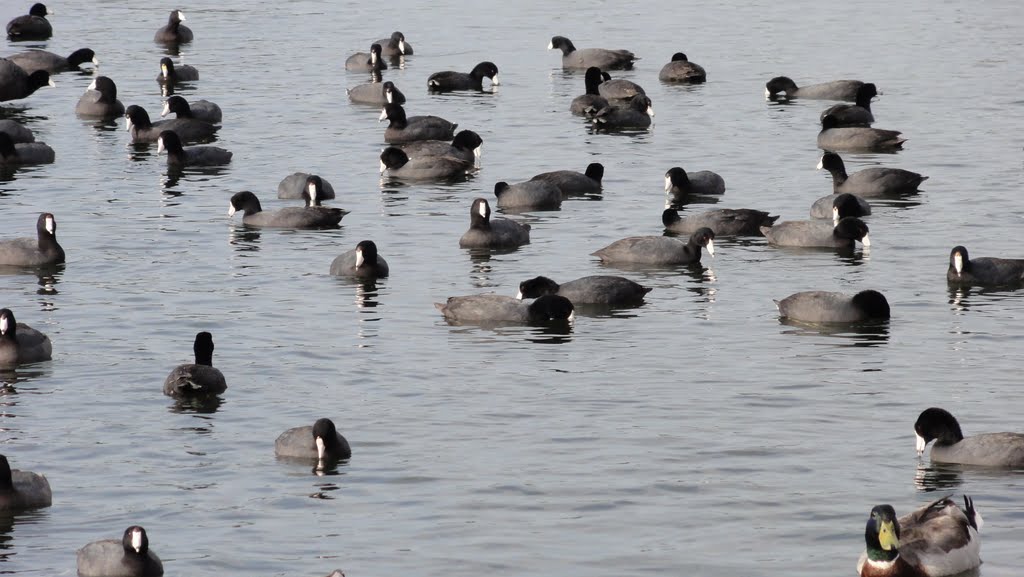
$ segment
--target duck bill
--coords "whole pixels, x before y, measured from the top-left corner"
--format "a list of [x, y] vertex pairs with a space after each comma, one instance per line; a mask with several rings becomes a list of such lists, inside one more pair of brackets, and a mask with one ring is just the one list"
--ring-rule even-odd
[[894, 525], [892, 521], [885, 521], [881, 523], [878, 535], [879, 543], [883, 550], [891, 551], [899, 548], [899, 541], [895, 531]]
[[163, 117], [167, 116], [170, 112], [169, 104], [168, 101], [165, 101], [161, 112], [161, 117]]
[[227, 213], [229, 218], [233, 216], [235, 214], [236, 210], [233, 204], [229, 202], [229, 208], [228, 213]]
[[523, 295], [522, 291], [517, 291], [516, 299], [519, 300], [523, 300]]
[[355, 267], [358, 268], [364, 264], [365, 260], [363, 256], [362, 249], [356, 251], [355, 260]]
[[324, 441], [322, 437], [316, 437], [315, 442], [318, 456], [318, 460], [321, 461], [324, 459], [326, 449]]
[[839, 222], [840, 218], [838, 209], [834, 206], [832, 210], [833, 216], [833, 227], [837, 226]]
[[713, 257], [715, 257], [715, 253], [714, 242], [713, 240], [709, 240], [706, 246], [706, 248], [709, 254]]
[[164, 152], [166, 149], [162, 138], [158, 138], [158, 144], [157, 153], [158, 155]]
[[548, 50], [550, 50], [554, 49], [553, 42], [549, 41], [549, 43], [547, 47]]
[[864, 235], [864, 236], [861, 241], [862, 245], [865, 247], [870, 247], [871, 243], [868, 235]]
[[406, 49], [404, 40], [399, 40], [398, 45], [400, 53], [404, 55], [406, 53]]
[[380, 174], [383, 175], [387, 169], [387, 165], [382, 161], [381, 160], [379, 166]]
[[669, 192], [672, 188], [672, 185], [671, 178], [667, 176], [665, 178], [665, 182], [664, 186], [665, 192]]
[[654, 117], [655, 116], [655, 112], [654, 111], [653, 106], [648, 106], [646, 110], [646, 112], [650, 117]]
[[378, 122], [382, 122], [388, 118], [388, 117], [386, 109], [382, 109], [381, 113], [378, 119]]
[[926, 447], [926, 442], [924, 438], [919, 434], [915, 433], [915, 444], [917, 453], [920, 457], [922, 455]]
[[963, 265], [963, 257], [958, 251], [954, 256], [954, 268], [958, 276], [962, 275]]
[[819, 161], [816, 166], [816, 170], [822, 170], [823, 168], [823, 160], [821, 159], [819, 159]]

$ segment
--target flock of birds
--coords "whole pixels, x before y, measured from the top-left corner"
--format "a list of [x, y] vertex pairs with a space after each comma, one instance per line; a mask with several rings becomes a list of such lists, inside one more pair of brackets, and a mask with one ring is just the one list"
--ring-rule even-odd
[[[818, 167], [832, 174], [833, 193], [813, 202], [809, 220], [781, 222], [767, 212], [753, 209], [717, 209], [681, 217], [676, 207], [690, 198], [724, 194], [724, 179], [711, 171], [689, 172], [676, 166], [665, 174], [665, 191], [672, 199], [662, 218], [666, 232], [685, 236], [638, 236], [619, 240], [593, 253], [609, 265], [698, 265], [704, 251], [713, 256], [716, 236], [764, 236], [771, 245], [850, 250], [858, 242], [869, 247], [868, 227], [860, 218], [872, 211], [867, 199], [915, 194], [926, 176], [899, 168], [870, 168], [849, 175], [838, 152], [886, 151], [901, 148], [905, 140], [898, 131], [875, 129], [871, 101], [879, 95], [875, 84], [845, 80], [800, 87], [787, 77], [775, 77], [765, 85], [768, 99], [815, 99], [843, 101], [822, 111], [818, 144], [825, 152]], [[352, 102], [382, 106], [380, 121], [388, 121], [380, 161], [381, 173], [408, 180], [454, 179], [476, 170], [482, 139], [478, 134], [437, 116], [407, 116], [404, 93], [379, 73], [414, 53], [402, 32], [397, 32], [345, 60], [346, 70], [371, 73], [372, 81], [347, 90]], [[943, 576], [962, 572], [979, 566], [981, 517], [969, 496], [961, 507], [947, 496], [900, 518], [889, 504], [874, 507], [866, 524], [865, 549], [857, 565], [861, 577]], [[172, 92], [177, 84], [198, 81], [198, 70], [163, 57], [158, 78], [167, 96], [162, 114], [177, 117], [154, 122], [140, 105], [123, 106], [112, 79], [98, 75], [77, 104], [75, 113], [86, 118], [124, 118], [132, 143], [155, 143], [172, 168], [227, 164], [232, 152], [213, 146], [183, 146], [213, 138], [223, 118], [219, 105], [203, 100], [189, 102]], [[450, 323], [542, 323], [570, 321], [577, 306], [620, 307], [640, 305], [651, 289], [621, 276], [593, 275], [561, 284], [542, 276], [522, 282], [516, 297], [487, 294], [452, 297], [436, 306]], [[629, 50], [577, 49], [567, 37], [554, 36], [548, 48], [562, 51], [562, 68], [584, 71], [585, 93], [571, 100], [570, 113], [588, 118], [597, 130], [642, 129], [650, 126], [654, 106], [642, 87], [628, 80], [612, 78], [608, 71], [630, 69], [637, 58]], [[931, 461], [991, 467], [1024, 467], [1024, 434], [1001, 433], [964, 436], [954, 416], [941, 408], [928, 408], [914, 423], [919, 454], [933, 441]], [[304, 206], [265, 212], [255, 194], [245, 190], [230, 197], [229, 217], [240, 211], [246, 226], [306, 229], [335, 228], [348, 211], [320, 204], [335, 197], [333, 186], [316, 174], [294, 173], [280, 182], [278, 198], [304, 200]], [[816, 291], [796, 293], [776, 302], [782, 317], [806, 323], [857, 323], [888, 320], [891, 311], [883, 293], [867, 289], [856, 294]], [[525, 182], [494, 184], [497, 207], [514, 210], [556, 209], [566, 197], [599, 193], [605, 167], [595, 161], [582, 172], [567, 170], [542, 173]], [[145, 529], [133, 524], [120, 538], [92, 542], [78, 551], [78, 573], [84, 577], [163, 575], [162, 563], [149, 546]], [[50, 76], [96, 59], [92, 51], [84, 47], [65, 58], [39, 49], [0, 58], [0, 101], [24, 98], [51, 82]], [[315, 461], [318, 469], [352, 456], [349, 444], [328, 418], [283, 432], [274, 444], [277, 456]], [[223, 373], [212, 365], [214, 345], [210, 332], [199, 332], [194, 343], [195, 362], [178, 366], [167, 376], [163, 389], [168, 396], [198, 398], [220, 395], [228, 388]], [[530, 241], [530, 226], [512, 219], [493, 218], [487, 198], [476, 198], [470, 208], [470, 224], [458, 245], [470, 249], [513, 250]], [[56, 237], [56, 216], [45, 212], [38, 217], [36, 237], [0, 241], [0, 265], [37, 268], [63, 264], [66, 256]], [[969, 257], [965, 247], [952, 249], [947, 277], [951, 284], [1010, 286], [1024, 284], [1024, 260]], [[53, 350], [48, 336], [16, 320], [11, 309], [0, 309], [0, 368], [49, 360]], [[0, 513], [49, 506], [52, 494], [45, 476], [12, 469], [0, 454]], [[14, 120], [0, 120], [0, 165], [52, 163], [56, 153]], [[330, 263], [330, 274], [365, 279], [387, 277], [390, 268], [373, 241], [365, 240]], [[429, 91], [483, 90], [485, 80], [499, 84], [498, 66], [485, 60], [468, 72], [442, 71], [427, 77]], [[48, 39], [53, 33], [45, 5], [38, 4], [6, 26], [11, 41]], [[658, 74], [662, 82], [697, 83], [706, 81], [706, 71], [677, 52]], [[177, 9], [153, 37], [158, 44], [176, 45], [193, 41], [194, 35]]]

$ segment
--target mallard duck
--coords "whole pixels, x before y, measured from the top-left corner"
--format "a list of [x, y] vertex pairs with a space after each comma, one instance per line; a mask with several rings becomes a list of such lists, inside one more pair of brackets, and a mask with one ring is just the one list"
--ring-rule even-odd
[[916, 450], [920, 456], [928, 444], [935, 439], [930, 455], [931, 461], [969, 465], [1001, 467], [1024, 467], [1024, 434], [1006, 432], [975, 435], [965, 438], [955, 417], [946, 410], [932, 407], [923, 411], [915, 423]]
[[865, 529], [866, 549], [856, 565], [860, 577], [938, 577], [958, 574], [981, 565], [979, 531], [983, 524], [982, 518], [973, 505], [972, 499], [964, 495], [965, 508], [961, 509], [950, 497], [944, 497], [899, 519], [891, 505], [878, 505], [873, 508]]

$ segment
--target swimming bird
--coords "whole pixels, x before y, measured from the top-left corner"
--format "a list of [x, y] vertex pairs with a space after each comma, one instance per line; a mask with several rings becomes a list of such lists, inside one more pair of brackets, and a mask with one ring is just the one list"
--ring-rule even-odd
[[166, 119], [152, 122], [145, 109], [137, 105], [130, 105], [125, 109], [126, 129], [130, 133], [132, 143], [155, 143], [162, 132], [166, 130], [173, 131], [183, 143], [210, 140], [221, 127], [193, 118], [182, 118]]
[[812, 323], [852, 323], [873, 320], [888, 320], [890, 316], [890, 307], [884, 295], [874, 290], [864, 290], [852, 295], [845, 293], [821, 291], [807, 291], [795, 293], [775, 302], [781, 317], [797, 321]]
[[599, 86], [603, 81], [603, 77], [601, 69], [596, 67], [590, 67], [586, 70], [584, 79], [585, 89], [585, 94], [575, 97], [570, 104], [570, 112], [575, 115], [586, 116], [610, 105], [605, 97], [600, 95]]
[[404, 143], [416, 140], [452, 140], [458, 124], [452, 123], [440, 117], [428, 115], [408, 117], [403, 107], [399, 104], [389, 103], [384, 106], [378, 121], [388, 120], [389, 124], [384, 133], [384, 141], [390, 144]]
[[338, 208], [331, 208], [309, 204], [318, 201], [309, 199], [306, 192], [307, 207], [287, 207], [274, 211], [263, 211], [258, 198], [251, 191], [242, 191], [233, 195], [229, 202], [228, 217], [233, 216], [238, 210], [243, 212], [242, 223], [248, 226], [274, 228], [317, 229], [335, 228], [348, 211]]
[[627, 101], [638, 95], [646, 95], [645, 90], [639, 85], [631, 81], [620, 78], [612, 78], [608, 74], [598, 86], [598, 93], [612, 103], [616, 104], [611, 101]]
[[227, 387], [225, 378], [222, 372], [212, 365], [212, 360], [214, 345], [211, 333], [204, 331], [196, 334], [193, 348], [195, 359], [195, 363], [187, 363], [179, 365], [172, 370], [166, 378], [163, 387], [164, 395], [179, 397], [214, 395], [223, 393]]
[[865, 127], [845, 127], [839, 126], [837, 119], [831, 115], [827, 115], [822, 118], [821, 129], [817, 137], [817, 143], [818, 147], [827, 151], [894, 151], [902, 148], [904, 143], [907, 139], [900, 136], [901, 131], [887, 130]]
[[522, 281], [519, 286], [518, 299], [538, 298], [550, 294], [556, 294], [567, 298], [575, 305], [591, 304], [595, 305], [624, 306], [640, 304], [652, 289], [620, 276], [602, 275], [591, 275], [560, 284], [547, 277], [541, 276]]
[[109, 539], [92, 542], [77, 550], [77, 570], [79, 577], [158, 577], [163, 575], [163, 566], [159, 558], [149, 547], [148, 535], [143, 527], [134, 525], [127, 528], [121, 540]]
[[371, 45], [369, 53], [361, 52], [357, 52], [346, 59], [345, 68], [347, 70], [359, 72], [379, 72], [388, 68], [386, 61], [382, 57], [382, 45], [375, 43]]
[[593, 194], [601, 192], [604, 173], [604, 166], [600, 163], [594, 162], [587, 166], [584, 173], [570, 170], [561, 170], [542, 173], [533, 176], [531, 180], [549, 182], [560, 190], [563, 196]]
[[403, 33], [399, 31], [394, 31], [389, 38], [378, 40], [376, 43], [381, 45], [382, 49], [381, 56], [394, 62], [398, 62], [402, 56], [410, 56], [414, 54], [413, 46], [406, 41]]
[[675, 238], [660, 236], [648, 236], [630, 237], [618, 240], [607, 246], [591, 254], [599, 257], [602, 262], [614, 264], [676, 265], [681, 264], [690, 265], [700, 263], [702, 246], [713, 258], [715, 253], [714, 244], [715, 233], [710, 228], [700, 228], [685, 243]]
[[798, 247], [836, 248], [853, 248], [856, 241], [860, 241], [864, 247], [870, 247], [869, 229], [863, 221], [855, 217], [842, 218], [836, 225], [826, 221], [785, 221], [770, 227], [761, 227], [761, 231], [771, 245]]
[[319, 469], [324, 461], [333, 461], [350, 459], [352, 454], [350, 446], [346, 438], [337, 431], [336, 426], [331, 419], [321, 418], [316, 420], [312, 426], [302, 426], [289, 429], [279, 435], [275, 442], [275, 455], [279, 457], [309, 459], [317, 459]]
[[174, 45], [190, 42], [194, 39], [194, 32], [182, 23], [186, 21], [185, 15], [179, 10], [171, 10], [167, 24], [157, 30], [154, 36], [154, 42], [163, 44]]
[[929, 178], [918, 173], [898, 168], [874, 167], [864, 169], [851, 174], [847, 174], [843, 160], [839, 155], [833, 152], [825, 152], [820, 159], [817, 168], [826, 170], [831, 174], [834, 193], [849, 193], [858, 195], [865, 198], [907, 193], [916, 191], [922, 182]]
[[873, 508], [865, 529], [865, 549], [856, 564], [859, 577], [941, 577], [959, 574], [981, 565], [979, 532], [984, 523], [971, 498], [965, 495], [963, 510], [949, 497], [943, 497], [898, 519], [892, 505], [878, 505]]
[[24, 510], [52, 506], [52, 492], [46, 476], [29, 471], [12, 470], [5, 455], [0, 454], [0, 513], [7, 514]]
[[665, 174], [665, 191], [677, 199], [683, 200], [690, 195], [714, 195], [725, 194], [725, 181], [718, 173], [706, 170], [702, 171], [688, 172], [678, 166], [669, 169]]
[[6, 133], [13, 143], [26, 143], [35, 141], [35, 137], [33, 131], [14, 119], [0, 119], [0, 132]]
[[371, 240], [363, 240], [358, 243], [355, 248], [340, 255], [333, 260], [330, 266], [330, 274], [337, 276], [347, 276], [368, 279], [387, 277], [389, 273], [389, 266], [385, 259], [379, 255], [376, 244]]
[[93, 51], [88, 48], [81, 48], [64, 57], [49, 51], [38, 49], [31, 50], [6, 57], [30, 74], [38, 70], [44, 70], [51, 75], [68, 70], [78, 70], [81, 64], [89, 62], [95, 65], [99, 64]]
[[638, 58], [630, 51], [621, 49], [611, 50], [599, 48], [590, 48], [577, 50], [571, 40], [562, 36], [553, 36], [549, 42], [548, 49], [559, 49], [562, 53], [562, 67], [566, 69], [586, 69], [593, 66], [602, 70], [625, 69], [631, 69]]
[[190, 65], [185, 65], [175, 66], [172, 60], [168, 57], [162, 57], [160, 63], [160, 72], [156, 79], [159, 83], [172, 86], [179, 83], [199, 80], [199, 74], [197, 69]]
[[385, 105], [383, 104], [392, 103], [401, 105], [406, 103], [406, 98], [402, 92], [396, 87], [392, 81], [386, 81], [382, 83], [378, 82], [373, 82], [361, 84], [345, 91], [352, 102], [364, 104]]
[[810, 208], [810, 215], [811, 219], [824, 218], [832, 218], [834, 226], [840, 220], [848, 216], [859, 217], [871, 214], [871, 207], [866, 201], [858, 196], [848, 193], [826, 195], [816, 200]]
[[174, 112], [177, 118], [193, 118], [214, 124], [218, 124], [222, 122], [222, 111], [218, 104], [205, 100], [198, 100], [189, 102], [184, 98], [178, 95], [171, 95], [164, 103], [161, 116], [166, 116]]
[[22, 68], [7, 58], [0, 58], [0, 101], [14, 100], [28, 97], [41, 87], [48, 86], [55, 86], [49, 75], [45, 70], [36, 70], [30, 74], [25, 72]]
[[0, 242], [0, 265], [36, 267], [65, 263], [65, 252], [56, 238], [56, 224], [54, 215], [50, 213], [41, 213], [37, 220], [36, 231], [36, 238], [17, 238]]
[[35, 3], [30, 9], [28, 14], [16, 17], [7, 23], [6, 30], [8, 38], [12, 41], [39, 40], [46, 40], [52, 36], [52, 26], [45, 16], [52, 14], [43, 3]]
[[449, 71], [435, 72], [429, 76], [427, 82], [428, 90], [435, 92], [443, 92], [465, 90], [483, 91], [483, 78], [490, 78], [491, 87], [500, 85], [498, 68], [493, 62], [485, 61], [479, 63], [468, 73]]
[[482, 140], [478, 133], [471, 130], [461, 130], [450, 142], [439, 140], [422, 140], [407, 142], [396, 146], [402, 150], [411, 158], [422, 157], [452, 157], [472, 165], [480, 158], [481, 152]]
[[117, 98], [117, 88], [113, 80], [105, 76], [97, 76], [80, 98], [75, 109], [76, 114], [82, 117], [110, 119], [122, 116], [125, 112], [125, 107]]
[[800, 87], [789, 77], [781, 76], [772, 79], [766, 83], [765, 95], [768, 100], [775, 100], [780, 98], [789, 99], [796, 98], [834, 100], [855, 102], [857, 92], [864, 83], [857, 80], [840, 80]]
[[418, 156], [412, 159], [401, 149], [394, 146], [389, 146], [382, 151], [380, 157], [380, 173], [396, 178], [411, 179], [446, 179], [462, 177], [473, 170], [473, 163], [451, 156]]
[[454, 323], [485, 324], [496, 323], [546, 323], [552, 321], [568, 321], [573, 319], [574, 305], [566, 298], [558, 295], [544, 295], [529, 303], [516, 298], [489, 293], [474, 295], [449, 297], [445, 303], [435, 303], [435, 308], [441, 311], [447, 321]]
[[835, 117], [839, 126], [868, 126], [875, 121], [871, 109], [871, 100], [878, 95], [876, 85], [872, 83], [865, 83], [858, 88], [854, 104], [837, 104], [829, 107], [820, 114], [822, 120], [827, 114]]
[[671, 61], [665, 64], [659, 72], [659, 80], [663, 82], [668, 82], [694, 84], [706, 82], [706, 72], [704, 68], [697, 64], [689, 61], [685, 53], [679, 52], [672, 55]]
[[19, 165], [46, 164], [54, 162], [55, 158], [55, 152], [50, 146], [41, 142], [25, 142], [15, 143], [7, 133], [0, 132], [0, 166], [8, 165], [12, 166]]
[[951, 250], [947, 275], [948, 283], [958, 285], [1018, 286], [1024, 283], [1024, 259], [1010, 259], [987, 257], [970, 258], [967, 249], [962, 246], [956, 246]]
[[768, 212], [751, 209], [715, 209], [696, 214], [681, 217], [676, 209], [664, 209], [662, 216], [662, 222], [666, 230], [680, 234], [692, 234], [701, 228], [709, 228], [715, 232], [716, 236], [761, 236], [760, 227], [771, 227], [779, 216], [769, 216]]
[[4, 308], [0, 310], [0, 367], [12, 367], [22, 364], [28, 364], [50, 360], [52, 353], [52, 344], [47, 335], [23, 323], [18, 323], [10, 309]]
[[632, 98], [623, 106], [609, 105], [593, 113], [590, 117], [595, 128], [600, 129], [645, 128], [650, 127], [654, 113], [651, 99], [644, 95], [637, 95]]
[[168, 165], [180, 167], [189, 166], [216, 166], [230, 163], [233, 153], [223, 148], [212, 146], [197, 146], [183, 147], [181, 140], [175, 132], [170, 130], [163, 130], [158, 137], [158, 154], [166, 152]]
[[474, 248], [507, 249], [514, 248], [530, 242], [530, 225], [502, 218], [491, 219], [491, 209], [486, 199], [478, 198], [473, 201], [470, 212], [471, 216], [470, 228], [460, 238], [459, 244], [461, 248]]
[[502, 181], [495, 183], [494, 191], [497, 201], [497, 206], [501, 208], [528, 209], [536, 210], [557, 209], [561, 205], [563, 198], [561, 190], [552, 184], [544, 180], [531, 180], [512, 184]]
[[930, 453], [931, 462], [950, 463], [981, 466], [1018, 468], [1024, 466], [1024, 434], [1006, 432], [981, 434], [965, 437], [957, 420], [953, 415], [944, 409], [933, 407], [921, 412], [914, 425], [917, 453], [921, 456], [930, 442], [935, 441]]
[[277, 188], [277, 198], [282, 199], [295, 199], [316, 198], [320, 200], [329, 200], [335, 198], [335, 192], [330, 182], [320, 176], [303, 172], [296, 172], [282, 179]]

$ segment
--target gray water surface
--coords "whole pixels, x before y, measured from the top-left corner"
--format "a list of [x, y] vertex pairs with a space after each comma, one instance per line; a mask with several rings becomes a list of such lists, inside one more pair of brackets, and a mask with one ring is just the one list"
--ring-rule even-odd
[[[870, 507], [887, 501], [902, 513], [949, 492], [971, 494], [984, 515], [983, 576], [1019, 575], [1024, 526], [1019, 473], [933, 468], [914, 454], [912, 423], [922, 408], [941, 405], [957, 415], [967, 434], [1024, 429], [1019, 369], [1024, 293], [1001, 290], [950, 292], [944, 278], [951, 246], [964, 243], [974, 256], [1021, 257], [1024, 26], [1018, 3], [877, 2], [598, 3], [584, 11], [551, 2], [339, 4], [226, 0], [180, 5], [197, 37], [176, 60], [198, 67], [202, 79], [179, 93], [220, 103], [225, 119], [216, 143], [235, 152], [231, 166], [169, 176], [162, 156], [129, 146], [123, 122], [97, 127], [72, 113], [92, 73], [64, 73], [27, 100], [3, 103], [0, 116], [21, 119], [57, 151], [56, 164], [16, 170], [0, 178], [1, 237], [29, 236], [40, 211], [55, 212], [68, 265], [51, 276], [0, 272], [0, 304], [53, 339], [54, 360], [5, 375], [0, 441], [13, 466], [46, 473], [54, 490], [53, 507], [0, 521], [0, 571], [20, 575], [74, 575], [76, 548], [141, 523], [170, 575], [320, 575], [340, 566], [350, 577], [376, 575], [853, 575]], [[782, 73], [803, 84], [848, 77], [874, 81], [883, 94], [873, 107], [878, 127], [902, 130], [909, 141], [899, 154], [844, 154], [848, 170], [891, 165], [930, 175], [919, 195], [873, 208], [870, 249], [843, 254], [772, 249], [761, 239], [724, 239], [702, 267], [626, 271], [602, 266], [588, 254], [624, 236], [662, 233], [663, 173], [672, 166], [719, 172], [728, 189], [716, 207], [767, 209], [786, 220], [806, 218], [811, 201], [832, 191], [828, 174], [815, 171], [817, 119], [826, 102], [766, 103], [763, 82]], [[443, 116], [484, 137], [482, 169], [463, 183], [382, 183], [377, 171], [383, 131], [376, 108], [349, 104], [344, 90], [367, 79], [344, 71], [344, 58], [397, 29], [404, 31], [417, 54], [384, 75], [408, 95], [407, 112]], [[450, 296], [490, 291], [514, 295], [519, 282], [542, 273], [562, 282], [590, 274], [622, 274], [654, 288], [643, 307], [578, 318], [569, 332], [533, 327], [449, 327], [432, 305]], [[159, 115], [158, 61], [165, 51], [150, 41], [172, 6], [99, 2], [55, 6], [51, 41], [4, 46], [4, 55], [37, 45], [62, 54], [91, 46], [125, 102]], [[493, 184], [596, 161], [607, 168], [601, 197], [566, 201], [560, 210], [512, 216], [533, 224], [532, 243], [515, 252], [481, 257], [458, 248], [473, 197], [492, 197]], [[642, 57], [633, 71], [612, 74], [644, 85], [657, 113], [650, 131], [595, 135], [567, 106], [583, 89], [583, 74], [562, 72], [559, 53], [544, 49], [556, 33], [583, 47], [629, 48]], [[347, 215], [337, 231], [253, 231], [225, 217], [231, 193], [252, 189], [269, 210], [296, 203], [274, 198], [278, 180], [296, 170], [316, 172], [332, 181]], [[883, 326], [827, 330], [781, 324], [772, 301], [804, 289], [858, 291], [866, 287], [886, 293], [894, 314]], [[181, 407], [160, 393], [163, 379], [175, 365], [190, 360], [192, 340], [199, 330], [211, 330], [229, 388], [212, 413]], [[332, 417], [354, 448], [351, 462], [318, 477], [307, 464], [275, 460], [272, 443], [280, 431]], [[375, 239], [393, 274], [373, 287], [328, 276], [331, 260], [363, 239]], [[502, 83], [492, 93], [427, 95], [426, 76], [442, 69], [468, 70], [484, 59], [498, 64]], [[661, 85], [656, 73], [676, 50], [708, 69], [708, 84], [693, 87]], [[5, 2], [0, 17], [5, 22], [29, 6]]]

